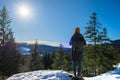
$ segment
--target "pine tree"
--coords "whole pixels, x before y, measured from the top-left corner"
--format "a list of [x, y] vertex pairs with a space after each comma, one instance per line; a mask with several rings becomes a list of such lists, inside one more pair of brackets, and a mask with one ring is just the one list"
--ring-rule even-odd
[[52, 69], [62, 70], [60, 69], [68, 71], [71, 69], [71, 63], [70, 65], [71, 59], [70, 61], [70, 56], [68, 56], [68, 54], [62, 50], [62, 48], [59, 49], [59, 50], [55, 52], [55, 57], [53, 59], [53, 63], [51, 67], [52, 67]]
[[110, 42], [110, 40], [107, 35], [107, 30], [104, 26], [102, 36], [102, 42], [105, 43], [105, 44]]
[[19, 67], [20, 56], [21, 56], [19, 51], [16, 50], [16, 42], [15, 44], [14, 40], [11, 40], [7, 42], [2, 48], [2, 55], [1, 53], [2, 59], [1, 58], [2, 64], [1, 68], [2, 66], [1, 70], [3, 73], [3, 75], [7, 76], [11, 76], [11, 75], [19, 72], [19, 69], [20, 65]]
[[45, 70], [52, 68], [51, 67], [52, 61], [51, 54], [49, 53], [47, 53], [43, 55], [43, 61]]
[[86, 76], [94, 76], [93, 71], [93, 69], [94, 65], [92, 64], [96, 64], [97, 68], [97, 73], [95, 74], [100, 74], [105, 72], [108, 71], [112, 70], [113, 69], [113, 65], [117, 64], [118, 62], [119, 64], [119, 54], [117, 50], [111, 46], [106, 44], [98, 44], [100, 45], [96, 45], [97, 50], [96, 48], [97, 58], [95, 63], [94, 59], [94, 55], [93, 50], [94, 46], [90, 45], [89, 44], [87, 50], [86, 48], [84, 55], [85, 53], [84, 57], [83, 66], [84, 70], [83, 68], [83, 75]]
[[93, 46], [92, 45], [88, 45], [88, 46], [84, 52], [83, 68], [82, 73], [84, 76], [93, 76], [94, 74], [93, 73], [95, 72], [93, 71], [94, 69], [95, 62], [94, 59]]
[[86, 29], [85, 33], [85, 37], [87, 40], [95, 45], [101, 42], [101, 41], [103, 30], [102, 26], [100, 22], [98, 22], [98, 19], [96, 15], [98, 14], [94, 13], [93, 13], [91, 17], [90, 15], [90, 19], [88, 23], [87, 22], [88, 26], [84, 28]]
[[4, 46], [6, 42], [12, 39], [13, 39], [13, 32], [11, 31], [11, 27], [10, 26], [11, 20], [8, 15], [8, 13], [5, 6], [4, 6], [2, 10], [0, 12], [0, 44], [1, 42], [0, 46]]
[[96, 13], [93, 13], [91, 17], [90, 16], [90, 20], [87, 27], [85, 27], [86, 31], [85, 32], [85, 36], [89, 43], [87, 49], [86, 48], [84, 55], [85, 53], [84, 57], [83, 66], [84, 67], [83, 72], [84, 76], [92, 76], [108, 71], [112, 69], [113, 69], [113, 64], [117, 64], [119, 60], [118, 53], [116, 50], [116, 49], [109, 45], [110, 40], [107, 35], [107, 30], [104, 26], [104, 29], [101, 24], [101, 23], [98, 22], [98, 18], [96, 17]]
[[42, 58], [39, 54], [38, 49], [38, 44], [37, 39], [33, 49], [32, 50], [31, 57], [30, 66], [30, 70], [33, 70], [31, 71], [36, 70], [43, 69], [43, 63]]
[[5, 6], [4, 6], [2, 10], [0, 10], [0, 57], [1, 55], [0, 59], [1, 63], [0, 61], [1, 65], [0, 63], [0, 69], [2, 77], [3, 80], [4, 78], [4, 76], [9, 76], [18, 72], [19, 60], [20, 55], [19, 51], [16, 50], [17, 47], [15, 42], [13, 36], [12, 28], [10, 26], [11, 20], [8, 15], [8, 13]]
[[100, 70], [102, 73], [113, 69], [113, 65], [115, 65], [119, 63], [119, 54], [117, 50], [111, 46], [110, 45], [102, 44], [99, 46], [99, 52], [98, 57], [99, 55], [98, 59], [98, 63]]
[[102, 26], [100, 22], [98, 22], [98, 17], [97, 19], [96, 13], [93, 13], [91, 17], [90, 15], [90, 21], [88, 22], [88, 26], [84, 28], [86, 29], [85, 33], [85, 37], [88, 41], [94, 45], [94, 49], [93, 47], [94, 53], [93, 51], [94, 55], [94, 60], [95, 64], [94, 65], [94, 71], [96, 76], [96, 69], [97, 65], [96, 67], [97, 60], [96, 62], [97, 58], [96, 50], [97, 52], [96, 48], [97, 50], [96, 45], [101, 43], [102, 41], [102, 36], [103, 30], [101, 26]]

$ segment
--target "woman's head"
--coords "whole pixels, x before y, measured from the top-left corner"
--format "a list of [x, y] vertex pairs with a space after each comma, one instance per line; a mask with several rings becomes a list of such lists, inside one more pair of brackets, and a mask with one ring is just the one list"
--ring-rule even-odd
[[78, 27], [76, 28], [75, 29], [75, 34], [78, 33], [80, 33], [80, 28]]

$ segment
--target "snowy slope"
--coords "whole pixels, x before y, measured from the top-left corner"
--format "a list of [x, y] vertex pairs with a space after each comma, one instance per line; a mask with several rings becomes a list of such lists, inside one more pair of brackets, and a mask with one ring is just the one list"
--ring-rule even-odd
[[[71, 80], [69, 77], [67, 72], [60, 70], [52, 70], [54, 71], [50, 70], [38, 70], [40, 71], [36, 71], [23, 73], [16, 74], [7, 79], [8, 80]], [[114, 69], [114, 70], [100, 75], [95, 77], [84, 77], [85, 80], [120, 80], [120, 68], [116, 68], [118, 69]]]
[[38, 70], [40, 71], [36, 71], [23, 73], [16, 74], [7, 79], [8, 80], [70, 80], [69, 76], [68, 76], [67, 72], [60, 70], [53, 70], [55, 71], [47, 70]]

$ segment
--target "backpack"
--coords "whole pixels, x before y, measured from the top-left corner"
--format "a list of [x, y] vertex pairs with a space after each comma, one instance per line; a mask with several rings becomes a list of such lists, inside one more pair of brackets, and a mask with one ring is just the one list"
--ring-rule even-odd
[[82, 36], [83, 35], [79, 35], [77, 36], [73, 36], [73, 50], [79, 52], [83, 51], [84, 45], [84, 40]]

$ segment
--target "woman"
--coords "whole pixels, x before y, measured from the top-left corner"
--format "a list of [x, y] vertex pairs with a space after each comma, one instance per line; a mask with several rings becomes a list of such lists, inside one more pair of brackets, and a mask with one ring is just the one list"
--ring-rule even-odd
[[[70, 45], [72, 45], [72, 65], [74, 73], [75, 78], [77, 76], [81, 76], [81, 63], [83, 59], [83, 48], [86, 44], [86, 42], [84, 38], [80, 32], [80, 28], [77, 27], [75, 30], [75, 31], [72, 37], [71, 36]], [[76, 76], [76, 68], [78, 65], [78, 73]]]

